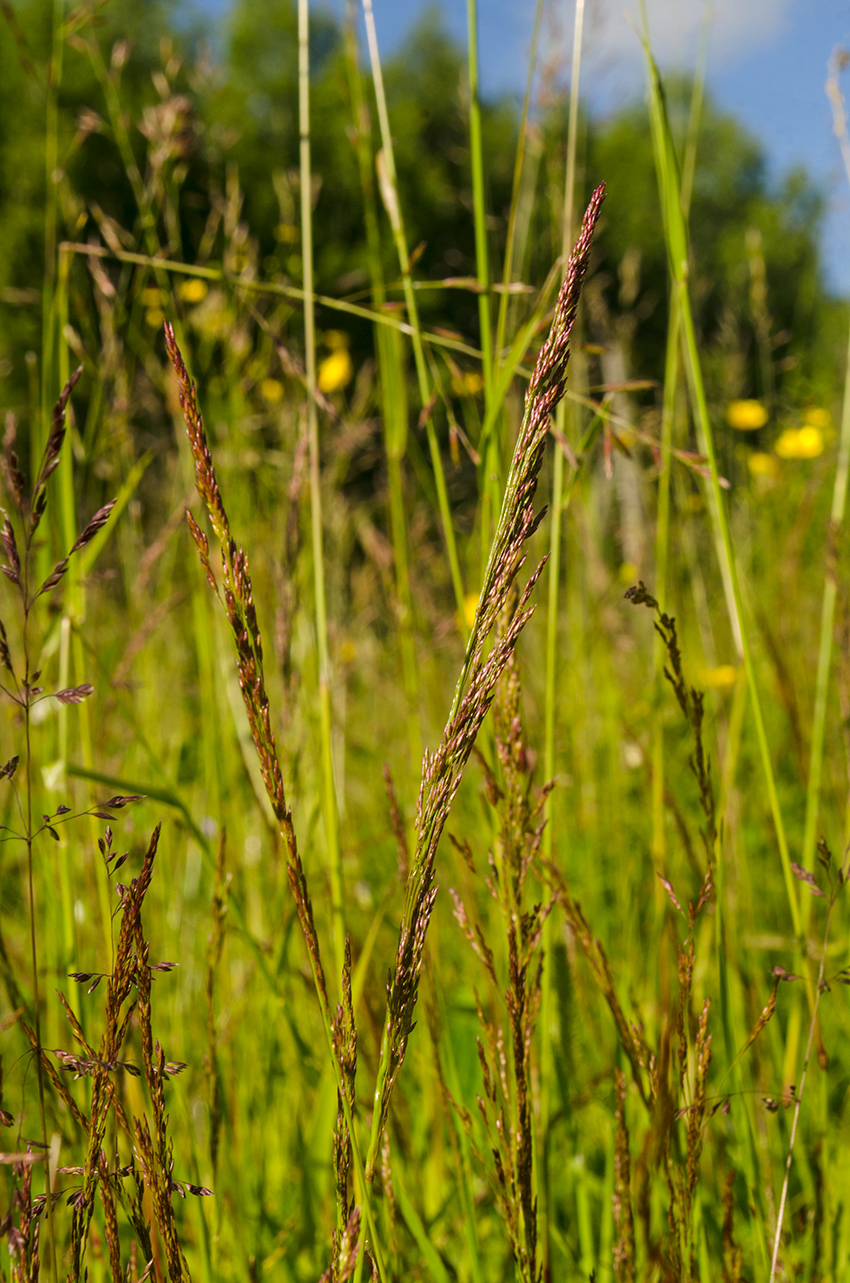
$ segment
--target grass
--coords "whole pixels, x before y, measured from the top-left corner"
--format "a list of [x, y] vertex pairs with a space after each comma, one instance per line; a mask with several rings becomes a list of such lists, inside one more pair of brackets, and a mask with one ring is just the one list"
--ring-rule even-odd
[[[90, 60], [137, 212], [126, 229], [94, 211], [83, 236], [69, 178], [48, 189], [42, 388], [8, 420], [3, 446], [5, 584], [0, 649], [5, 694], [0, 992], [4, 1278], [389, 1280], [849, 1278], [847, 848], [850, 673], [844, 525], [850, 414], [837, 389], [818, 422], [843, 409], [838, 440], [811, 459], [782, 457], [777, 442], [814, 408], [774, 384], [775, 435], [738, 449], [717, 388], [717, 352], [700, 333], [688, 215], [700, 175], [701, 79], [680, 141], [647, 44], [650, 117], [669, 277], [663, 386], [605, 380], [602, 360], [615, 348], [594, 230], [624, 215], [584, 174], [580, 89], [583, 5], [577, 6], [568, 126], [562, 154], [544, 158], [557, 199], [543, 203], [530, 66], [501, 262], [496, 259], [478, 75], [477, 10], [471, 0], [464, 84], [474, 276], [423, 285], [408, 237], [403, 166], [370, 3], [364, 3], [370, 74], [363, 72], [352, 13], [341, 69], [367, 236], [363, 294], [338, 298], [317, 288], [310, 12], [298, 4], [300, 168], [275, 178], [282, 222], [301, 262], [286, 273], [261, 260], [232, 167], [194, 259], [181, 244], [186, 107], [176, 52], [164, 46], [143, 161], [124, 94], [125, 49], [106, 54], [83, 13], [70, 31], [55, 14], [51, 60], [57, 79], [73, 54]], [[623, 568], [621, 513], [634, 487], [647, 564]], [[458, 287], [468, 296], [468, 333], [443, 323], [441, 307]], [[59, 82], [47, 100], [47, 162], [57, 168]], [[543, 272], [530, 242], [549, 215]], [[362, 326], [370, 355], [362, 359], [345, 325]], [[837, 62], [830, 86], [842, 122]]]

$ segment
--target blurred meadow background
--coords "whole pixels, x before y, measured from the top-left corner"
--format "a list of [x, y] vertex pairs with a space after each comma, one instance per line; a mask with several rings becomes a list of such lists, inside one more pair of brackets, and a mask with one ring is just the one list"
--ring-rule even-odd
[[[8, 1279], [392, 1280], [850, 1279], [850, 1070], [847, 872], [850, 816], [850, 551], [845, 524], [850, 448], [849, 167], [839, 6], [809, 6], [650, 5], [648, 23], [589, 1], [427, 9], [241, 0], [196, 9], [163, 0], [18, 0], [0, 7], [0, 401], [4, 417], [0, 901], [0, 1269]], [[519, 508], [524, 399], [550, 326], [564, 327], [557, 294], [592, 191], [607, 184], [572, 335], [567, 385], [543, 449], [534, 523]], [[546, 556], [524, 630], [508, 586], [527, 540], [518, 587]], [[759, 123], [759, 76], [782, 86], [792, 114]], [[753, 32], [780, 12], [778, 45], [760, 50]], [[196, 386], [204, 438], [166, 324]], [[64, 413], [53, 409], [78, 366]]]

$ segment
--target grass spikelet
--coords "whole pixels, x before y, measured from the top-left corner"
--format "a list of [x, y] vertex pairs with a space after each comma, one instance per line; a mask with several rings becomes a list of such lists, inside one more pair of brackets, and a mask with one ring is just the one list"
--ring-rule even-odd
[[424, 944], [435, 898], [434, 869], [437, 848], [475, 740], [521, 632], [533, 612], [528, 600], [545, 563], [533, 572], [489, 653], [485, 653], [486, 642], [504, 612], [517, 574], [524, 560], [524, 547], [543, 516], [534, 512], [534, 497], [551, 415], [564, 393], [571, 332], [588, 263], [593, 234], [604, 197], [604, 187], [598, 187], [590, 200], [578, 239], [569, 260], [550, 333], [538, 357], [526, 397], [525, 412], [516, 444], [501, 510], [449, 718], [436, 751], [425, 754], [416, 814], [417, 841], [408, 879], [405, 905], [390, 983], [375, 1098], [376, 1102], [366, 1168], [368, 1179], [373, 1173], [394, 1083], [403, 1063], [417, 999]]
[[317, 991], [328, 1028], [331, 1020], [326, 982], [312, 908], [283, 781], [264, 683], [262, 641], [256, 616], [247, 554], [238, 546], [231, 535], [229, 523], [222, 499], [195, 390], [178, 347], [173, 328], [166, 322], [165, 329], [167, 349], [178, 380], [180, 402], [194, 461], [196, 486], [208, 513], [221, 550], [222, 578], [221, 594], [209, 558], [208, 541], [187, 509], [187, 518], [206, 576], [222, 602], [236, 645], [238, 678], [266, 791], [285, 840], [288, 854], [287, 871], [310, 958]]
[[[507, 1230], [519, 1277], [526, 1283], [538, 1283], [544, 1269], [539, 1259], [537, 1195], [532, 1110], [533, 1091], [531, 1049], [540, 1003], [543, 960], [540, 948], [544, 925], [554, 902], [529, 904], [526, 888], [528, 874], [537, 859], [543, 831], [542, 813], [550, 787], [531, 793], [530, 755], [524, 739], [520, 714], [520, 684], [513, 656], [499, 684], [495, 713], [499, 779], [485, 766], [485, 793], [496, 814], [499, 836], [488, 858], [495, 877], [486, 879], [487, 888], [496, 899], [506, 938], [507, 984], [503, 996], [508, 1029], [485, 1015], [480, 997], [477, 1005], [487, 1047], [479, 1038], [478, 1049], [484, 1082], [484, 1096], [478, 1099], [492, 1162], [491, 1182], [499, 1212]], [[482, 962], [493, 989], [495, 1003], [503, 997], [493, 952], [486, 942], [484, 926], [476, 921], [473, 927], [460, 897], [454, 892], [455, 917]], [[468, 858], [472, 872], [476, 870], [470, 852]], [[489, 1171], [491, 1164], [479, 1154]]]
[[379, 1276], [384, 1279], [382, 1256], [372, 1220], [369, 1196], [354, 1130], [345, 1070], [339, 1061], [326, 980], [312, 906], [291, 813], [287, 803], [264, 680], [262, 643], [256, 616], [247, 554], [235, 544], [219, 488], [195, 389], [178, 346], [173, 328], [166, 322], [165, 333], [168, 353], [177, 378], [180, 402], [194, 460], [196, 483], [220, 546], [222, 571], [221, 593], [210, 563], [208, 541], [187, 509], [187, 518], [206, 576], [222, 602], [235, 642], [239, 683], [259, 763], [263, 782], [286, 846], [288, 879], [308, 952], [315, 987], [352, 1151], [360, 1180], [364, 1214], [369, 1228]]

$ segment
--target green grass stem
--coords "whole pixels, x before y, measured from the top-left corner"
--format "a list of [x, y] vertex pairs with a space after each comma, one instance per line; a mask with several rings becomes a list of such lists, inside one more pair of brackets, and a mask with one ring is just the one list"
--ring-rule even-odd
[[[660, 469], [658, 483], [655, 553], [655, 594], [666, 611], [668, 598], [667, 581], [670, 525], [672, 450], [679, 383], [681, 336], [681, 288], [676, 280], [671, 282], [661, 421]], [[681, 198], [684, 219], [687, 224], [696, 165], [697, 147], [705, 80], [712, 7], [709, 2], [706, 7], [699, 54], [692, 92], [682, 177]], [[663, 722], [659, 715], [653, 721], [652, 766], [652, 852], [656, 872], [662, 872], [665, 855], [664, 797], [665, 779]], [[664, 646], [658, 637], [654, 649], [654, 679], [658, 696], [663, 688]], [[656, 882], [656, 907], [660, 906], [664, 889]]]
[[469, 125], [473, 199], [473, 210], [477, 279], [480, 290], [478, 297], [478, 308], [485, 400], [485, 406], [491, 400], [493, 371], [492, 320], [490, 289], [490, 271], [486, 222], [486, 206], [478, 62], [477, 0], [467, 0]]
[[[835, 611], [838, 586], [835, 561], [839, 536], [844, 523], [850, 468], [850, 335], [848, 342], [839, 444], [827, 541], [827, 561], [822, 603], [815, 700], [806, 801], [806, 813], [802, 864], [809, 871], [814, 870], [817, 827], [820, 803], [829, 681], [832, 659]], [[840, 65], [833, 60], [825, 90], [832, 106], [834, 132], [838, 140], [847, 176], [850, 182], [850, 140], [848, 136], [845, 106], [838, 79]], [[804, 928], [808, 926], [811, 910], [811, 902], [806, 898], [803, 905]]]
[[433, 420], [432, 393], [415, 295], [413, 287], [397, 181], [394, 151], [375, 24], [371, 0], [362, 0], [383, 151], [378, 156], [379, 183], [383, 202], [390, 222], [398, 257], [412, 340], [419, 395], [426, 421], [425, 425], [456, 604], [458, 616], [458, 625], [465, 639], [468, 634], [465, 611], [465, 598], [460, 563], [442, 460]]
[[[556, 443], [553, 470], [550, 527], [550, 555], [546, 625], [546, 655], [544, 709], [544, 778], [548, 781], [555, 777], [555, 738], [558, 697], [558, 626], [560, 599], [560, 570], [564, 497], [564, 452]], [[548, 1152], [548, 1134], [551, 1122], [553, 1075], [553, 1001], [551, 960], [554, 928], [550, 914], [544, 925], [543, 945], [544, 965], [541, 996], [540, 1131], [538, 1146], [540, 1161], [541, 1240], [544, 1269], [549, 1260], [550, 1250], [547, 1228], [551, 1214], [551, 1182], [545, 1156]], [[572, 240], [576, 203], [576, 169], [579, 103], [585, 0], [576, 0], [574, 25], [562, 239], [562, 261], [566, 265]], [[545, 804], [546, 825], [543, 837], [543, 857], [551, 863], [555, 838], [551, 793]], [[556, 410], [556, 423], [559, 435], [563, 439], [566, 420], [566, 408], [563, 399]], [[574, 405], [574, 415], [580, 411]]]
[[309, 66], [309, 0], [298, 0], [299, 68], [300, 199], [303, 276], [305, 297], [304, 318], [308, 434], [309, 440], [312, 543], [322, 768], [323, 813], [329, 863], [336, 977], [342, 975], [345, 947], [345, 927], [342, 859], [340, 845], [338, 805], [334, 777], [329, 653], [324, 559], [319, 430], [317, 409], [315, 311], [313, 291], [312, 182], [310, 131]]
[[801, 918], [794, 878], [757, 683], [751, 646], [720, 478], [687, 282], [688, 270], [688, 243], [674, 148], [665, 106], [661, 80], [645, 35], [643, 41], [649, 76], [651, 121], [661, 197], [665, 236], [672, 277], [680, 286], [685, 363], [694, 417], [711, 473], [710, 497], [722, 555], [720, 567], [728, 587], [727, 600], [733, 632], [739, 641], [747, 677], [756, 732], [794, 933], [799, 938], [801, 930]]
[[[412, 775], [418, 774], [423, 753], [419, 717], [419, 672], [416, 658], [413, 607], [410, 579], [404, 493], [404, 462], [406, 455], [408, 423], [408, 398], [402, 337], [399, 330], [375, 322], [374, 333], [381, 401], [390, 503], [390, 526], [393, 549], [401, 666], [407, 706], [408, 736]], [[347, 69], [352, 108], [354, 142], [363, 197], [368, 269], [374, 309], [378, 312], [385, 306], [386, 292], [381, 261], [380, 240], [374, 185], [374, 174], [368, 115], [363, 92], [356, 32], [356, 4], [350, 0], [345, 32]]]
[[[848, 338], [847, 369], [845, 378], [839, 446], [828, 532], [827, 561], [822, 603], [811, 751], [807, 784], [805, 828], [802, 865], [810, 871], [814, 868], [818, 818], [820, 803], [829, 682], [832, 660], [835, 612], [838, 586], [835, 562], [837, 543], [844, 523], [850, 468], [850, 338]], [[811, 910], [811, 902], [808, 896], [803, 902], [803, 926], [808, 926]]]
[[517, 231], [517, 217], [526, 155], [531, 97], [536, 69], [543, 0], [537, 0], [530, 49], [526, 82], [519, 124], [517, 145], [512, 182], [512, 192], [507, 227], [502, 279], [503, 288], [500, 297], [497, 318], [494, 359], [494, 368], [499, 371], [503, 363], [503, 351], [506, 341], [508, 317], [511, 297], [507, 287], [512, 282], [515, 269], [515, 246]]

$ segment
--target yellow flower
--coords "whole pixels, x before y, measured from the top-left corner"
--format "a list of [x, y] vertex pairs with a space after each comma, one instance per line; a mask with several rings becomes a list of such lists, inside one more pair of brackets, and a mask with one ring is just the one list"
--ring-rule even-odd
[[464, 599], [464, 614], [467, 626], [471, 630], [473, 625], [479, 598], [476, 594], [467, 594]]
[[150, 307], [145, 314], [145, 320], [148, 326], [152, 328], [159, 328], [163, 323], [164, 319], [164, 314], [159, 307]]
[[295, 225], [282, 223], [275, 228], [275, 236], [279, 243], [291, 244], [298, 241], [300, 235], [299, 230]]
[[803, 421], [805, 425], [810, 426], [826, 431], [832, 426], [832, 418], [830, 413], [827, 409], [819, 407], [809, 407], [803, 411]]
[[451, 382], [452, 391], [457, 396], [461, 397], [477, 395], [483, 387], [483, 379], [480, 373], [474, 371], [458, 372], [453, 375]]
[[712, 669], [706, 669], [701, 672], [700, 677], [701, 684], [712, 689], [726, 690], [734, 686], [737, 680], [738, 671], [733, 665], [725, 664]]
[[777, 460], [773, 455], [762, 452], [753, 452], [748, 455], [748, 468], [751, 475], [756, 478], [776, 478], [779, 474], [779, 465]]
[[637, 578], [637, 570], [634, 564], [629, 562], [625, 562], [620, 565], [619, 572], [619, 579], [622, 584], [631, 584], [635, 582]]
[[325, 333], [324, 337], [326, 345], [333, 351], [342, 348], [347, 348], [349, 345], [349, 337], [344, 331], [336, 330], [330, 330]]
[[351, 380], [353, 373], [353, 367], [350, 355], [346, 349], [341, 348], [334, 351], [322, 361], [319, 367], [317, 381], [319, 390], [326, 394], [337, 392], [346, 386]]
[[188, 303], [193, 304], [201, 302], [206, 296], [208, 292], [208, 286], [206, 282], [199, 278], [193, 278], [184, 282], [179, 288], [179, 293], [182, 299]]
[[808, 425], [798, 429], [790, 428], [782, 432], [775, 445], [775, 452], [781, 459], [812, 459], [817, 457], [824, 451], [824, 441], [823, 434], [818, 427]]
[[260, 385], [260, 390], [263, 397], [270, 404], [279, 404], [283, 398], [284, 390], [283, 384], [279, 380], [272, 378], [265, 378]]
[[142, 301], [145, 307], [149, 309], [159, 308], [161, 301], [160, 289], [153, 287], [146, 287], [142, 292]]
[[750, 399], [734, 400], [727, 405], [726, 414], [727, 421], [732, 428], [742, 431], [754, 431], [764, 426], [768, 419], [768, 413], [766, 408], [760, 401]]

